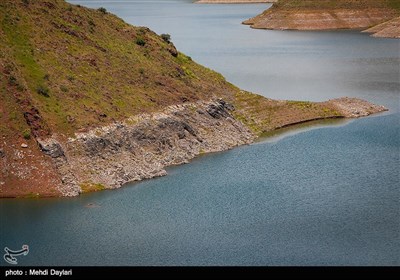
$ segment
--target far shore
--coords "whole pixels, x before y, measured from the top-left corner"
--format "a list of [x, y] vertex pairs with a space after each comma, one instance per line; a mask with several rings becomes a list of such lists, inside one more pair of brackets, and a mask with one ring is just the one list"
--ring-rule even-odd
[[257, 3], [274, 3], [278, 1], [276, 0], [200, 0], [195, 2], [195, 3], [202, 4], [240, 4]]

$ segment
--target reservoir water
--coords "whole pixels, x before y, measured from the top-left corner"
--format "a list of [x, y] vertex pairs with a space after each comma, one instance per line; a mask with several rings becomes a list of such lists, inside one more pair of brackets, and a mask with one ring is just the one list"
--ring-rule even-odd
[[19, 265], [400, 265], [400, 115], [399, 111], [400, 85], [400, 40], [372, 38], [358, 32], [306, 32], [254, 30], [239, 23], [267, 8], [265, 4], [241, 5], [198, 5], [185, 0], [145, 1], [134, 0], [118, 1], [89, 1], [69, 1], [91, 7], [104, 7], [132, 24], [149, 26], [158, 33], [169, 33], [177, 47], [198, 62], [220, 72], [231, 82], [243, 88], [269, 97], [287, 99], [324, 100], [341, 96], [359, 97], [387, 106], [390, 112], [362, 119], [304, 127], [226, 152], [203, 156], [186, 165], [168, 168], [168, 176], [128, 185], [121, 189], [90, 194], [70, 199], [24, 199], [0, 200], [0, 248], [18, 249], [24, 244], [29, 245], [29, 255], [18, 258]]

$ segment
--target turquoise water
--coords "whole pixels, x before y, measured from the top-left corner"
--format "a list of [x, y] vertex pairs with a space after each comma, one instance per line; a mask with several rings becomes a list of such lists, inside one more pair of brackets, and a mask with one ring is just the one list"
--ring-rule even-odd
[[[30, 245], [29, 255], [17, 258], [20, 265], [400, 265], [400, 178], [399, 41], [373, 38], [354, 32], [282, 32], [253, 30], [239, 24], [241, 20], [259, 13], [266, 5], [193, 5], [188, 1], [78, 1], [94, 7], [103, 6], [132, 23], [149, 26], [160, 33], [170, 33], [178, 47], [198, 61], [223, 73], [230, 81], [268, 96], [285, 98], [321, 100], [343, 95], [358, 96], [387, 105], [391, 109], [388, 113], [366, 118], [303, 128], [229, 151], [200, 157], [188, 164], [168, 169], [168, 176], [128, 185], [122, 189], [85, 195], [70, 199], [30, 199], [0, 200], [0, 247], [19, 248], [24, 244]], [[289, 73], [286, 77], [279, 76], [284, 72]]]

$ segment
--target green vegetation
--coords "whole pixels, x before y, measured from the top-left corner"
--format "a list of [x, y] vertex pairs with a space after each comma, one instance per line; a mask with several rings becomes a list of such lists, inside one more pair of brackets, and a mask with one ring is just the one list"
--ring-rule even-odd
[[31, 130], [29, 129], [25, 129], [22, 134], [24, 139], [29, 140], [31, 137]]
[[23, 197], [26, 198], [32, 198], [37, 199], [35, 198], [40, 198], [40, 194], [39, 193], [35, 193], [31, 192], [27, 194]]
[[49, 89], [46, 87], [42, 85], [40, 85], [37, 89], [37, 93], [46, 97], [49, 97]]
[[161, 34], [160, 36], [165, 42], [170, 43], [171, 43], [171, 36], [168, 34]]
[[143, 37], [137, 37], [135, 41], [136, 44], [140, 46], [145, 46], [146, 43]]
[[[69, 136], [79, 129], [91, 128], [115, 120], [122, 120], [136, 114], [155, 111], [169, 105], [205, 99], [209, 100], [215, 96], [231, 98], [238, 89], [227, 83], [221, 75], [197, 64], [188, 56], [174, 53], [169, 34], [158, 35], [144, 27], [135, 27], [127, 24], [117, 17], [102, 9], [95, 10], [69, 4], [61, 0], [29, 1], [29, 9], [23, 0], [1, 0], [0, 5], [0, 62], [1, 80], [0, 108], [9, 113], [3, 115], [3, 127], [15, 127], [19, 134], [27, 128], [23, 113], [33, 107], [38, 111], [41, 117], [37, 119], [36, 127], [48, 127], [50, 131]], [[107, 114], [107, 118], [99, 117]], [[7, 69], [2, 68], [8, 65]]]
[[106, 8], [102, 7], [98, 8], [98, 11], [104, 14], [108, 13], [107, 12]]
[[84, 183], [80, 185], [81, 189], [83, 193], [99, 191], [106, 189], [104, 185], [100, 184], [88, 183]]

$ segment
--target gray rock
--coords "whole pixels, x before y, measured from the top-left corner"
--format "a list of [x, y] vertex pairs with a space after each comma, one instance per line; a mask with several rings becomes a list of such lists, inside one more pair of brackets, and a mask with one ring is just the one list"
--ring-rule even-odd
[[28, 148], [28, 145], [24, 143], [20, 145], [22, 146], [20, 147], [24, 148]]
[[182, 105], [176, 105], [165, 108], [162, 112], [138, 116], [137, 120], [132, 124], [128, 122], [108, 125], [85, 133], [79, 133], [76, 137], [65, 142], [61, 143], [52, 138], [39, 141], [42, 151], [52, 157], [63, 184], [60, 190], [66, 196], [78, 195], [80, 191], [79, 185], [89, 183], [100, 184], [107, 188], [118, 188], [129, 182], [166, 175], [165, 167], [172, 165], [186, 163], [200, 153], [214, 152], [229, 149], [235, 146], [251, 143], [255, 138], [253, 133], [229, 113], [234, 107], [222, 100], [210, 102], [186, 103]]
[[39, 140], [39, 148], [47, 155], [51, 156], [52, 158], [56, 158], [64, 156], [64, 152], [61, 146], [58, 142], [54, 140], [45, 142]]

